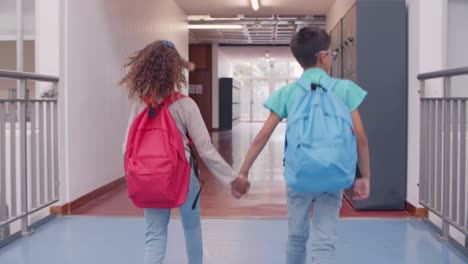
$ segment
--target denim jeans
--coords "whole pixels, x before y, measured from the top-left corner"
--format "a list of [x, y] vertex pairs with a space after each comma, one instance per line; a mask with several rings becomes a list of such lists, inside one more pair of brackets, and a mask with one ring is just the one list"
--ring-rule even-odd
[[[179, 209], [185, 236], [186, 246], [186, 251], [189, 264], [203, 264], [203, 253], [202, 236], [200, 216], [200, 201], [194, 211], [192, 205], [199, 189], [198, 179], [192, 173], [190, 181], [189, 190], [186, 201]], [[162, 264], [164, 260], [166, 251], [168, 225], [170, 217], [170, 209], [144, 209], [144, 213], [146, 224], [146, 237], [144, 261], [145, 264]]]
[[[306, 244], [309, 238], [309, 231], [311, 236], [310, 252], [313, 264], [336, 264], [335, 250], [336, 236], [336, 228], [339, 217], [339, 213], [342, 203], [342, 198], [343, 192], [341, 191], [330, 193], [303, 193], [297, 192], [288, 186], [287, 190], [288, 218], [289, 233], [287, 247], [287, 264], [306, 264]], [[310, 220], [311, 205], [314, 205], [313, 217], [311, 222]]]

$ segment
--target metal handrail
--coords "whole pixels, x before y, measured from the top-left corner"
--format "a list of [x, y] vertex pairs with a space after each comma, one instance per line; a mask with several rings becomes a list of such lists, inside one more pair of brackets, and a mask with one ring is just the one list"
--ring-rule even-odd
[[[57, 93], [59, 77], [19, 71], [0, 70], [0, 78], [4, 78], [18, 80], [18, 88], [17, 99], [0, 99], [0, 162], [2, 166], [0, 170], [0, 235], [3, 229], [8, 231], [0, 239], [0, 246], [4, 245], [5, 241], [9, 243], [11, 238], [17, 236], [9, 233], [9, 224], [21, 221], [20, 235], [27, 235], [31, 233], [29, 221], [29, 216], [59, 201], [59, 193], [58, 142], [56, 137], [51, 137], [58, 134], [58, 102]], [[26, 95], [28, 80], [53, 83], [47, 97], [43, 94], [41, 99], [29, 99]], [[12, 187], [9, 198], [12, 202], [11, 213], [7, 209], [6, 181], [6, 155], [10, 155], [10, 169], [9, 173], [10, 181], [16, 186], [20, 186], [18, 196], [16, 187]], [[6, 154], [6, 131], [9, 123], [10, 129], [14, 129], [19, 122], [19, 137], [14, 132], [10, 139], [10, 152]], [[15, 105], [17, 109], [17, 120], [7, 121], [4, 117], [8, 114], [5, 110], [7, 106]], [[19, 156], [20, 171], [15, 171], [16, 156]], [[28, 131], [31, 127], [36, 132], [31, 132], [28, 139]], [[29, 205], [29, 197], [35, 197]], [[31, 168], [27, 167], [28, 162], [32, 162]], [[42, 183], [47, 180], [49, 187]], [[28, 191], [29, 185], [32, 191], [30, 195]], [[27, 117], [30, 110], [31, 117]], [[32, 182], [28, 183], [29, 176]], [[18, 177], [15, 181], [12, 177]], [[43, 153], [47, 154], [45, 159]]]
[[19, 103], [23, 102], [36, 103], [43, 103], [57, 101], [57, 98], [53, 98], [51, 99], [0, 99], [0, 103]]
[[59, 82], [59, 77], [55, 76], [44, 75], [27, 72], [23, 72], [4, 70], [0, 70], [0, 78], [4, 78], [20, 80], [31, 80], [47, 82]]
[[2, 228], [8, 225], [25, 217], [28, 217], [33, 214], [56, 203], [60, 200], [58, 199], [56, 199], [54, 200], [34, 209], [27, 212], [23, 213], [20, 215], [7, 221], [3, 222], [0, 223], [0, 228]]
[[418, 80], [424, 80], [440, 78], [446, 77], [450, 77], [462, 75], [467, 75], [468, 73], [468, 67], [463, 67], [459, 68], [456, 68], [431, 72], [420, 74], [417, 77]]
[[[467, 153], [466, 143], [467, 133], [467, 113], [468, 97], [450, 97], [451, 83], [451, 78], [455, 76], [468, 75], [468, 67], [463, 67], [419, 74], [417, 77], [420, 82], [420, 148], [419, 203], [442, 219], [442, 238], [448, 240], [450, 225], [468, 237], [468, 209], [465, 204], [467, 192], [465, 185], [467, 178], [465, 161]], [[444, 91], [442, 97], [432, 98], [425, 97], [425, 84], [426, 80], [442, 78]]]

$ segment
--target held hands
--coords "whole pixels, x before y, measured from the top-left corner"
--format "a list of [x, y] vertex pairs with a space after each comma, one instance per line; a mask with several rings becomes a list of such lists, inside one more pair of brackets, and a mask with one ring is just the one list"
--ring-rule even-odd
[[[250, 187], [250, 183], [246, 174], [240, 173], [237, 177], [231, 184], [231, 192], [234, 197], [238, 199], [247, 194]], [[370, 179], [366, 178], [360, 178], [355, 181], [353, 189], [354, 193], [353, 200], [365, 200], [369, 198], [370, 192]]]
[[231, 192], [234, 197], [238, 199], [247, 194], [249, 190], [250, 186], [250, 182], [248, 180], [247, 175], [243, 174], [240, 173], [237, 177], [231, 184]]

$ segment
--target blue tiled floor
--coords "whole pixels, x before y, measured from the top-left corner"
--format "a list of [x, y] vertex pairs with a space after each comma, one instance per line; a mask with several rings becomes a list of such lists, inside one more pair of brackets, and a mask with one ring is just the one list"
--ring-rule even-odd
[[[38, 230], [33, 236], [21, 239], [0, 250], [0, 264], [6, 264], [127, 264], [142, 263], [144, 223], [143, 218], [106, 218], [84, 217], [67, 217], [55, 219]], [[342, 220], [339, 224], [338, 263], [375, 264], [467, 264], [468, 259], [446, 243], [440, 243], [431, 229], [419, 220]], [[205, 258], [205, 264], [263, 263], [274, 264], [284, 264], [284, 251], [287, 234], [287, 222], [283, 220], [229, 220], [203, 219]], [[173, 218], [170, 224], [168, 249], [166, 263], [171, 264], [182, 264], [186, 261], [182, 228], [179, 220]]]

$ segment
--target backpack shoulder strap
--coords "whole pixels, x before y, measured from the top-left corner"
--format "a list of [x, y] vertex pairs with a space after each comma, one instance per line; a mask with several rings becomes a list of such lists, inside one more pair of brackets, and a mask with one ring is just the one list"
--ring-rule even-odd
[[200, 187], [198, 192], [192, 204], [192, 208], [193, 210], [195, 209], [200, 197], [200, 195], [204, 185], [204, 180], [201, 179], [200, 176], [199, 164], [196, 158], [195, 153], [193, 141], [189, 134], [188, 135], [188, 131], [186, 135], [189, 141], [190, 155], [190, 164], [193, 169], [194, 173], [200, 184]]
[[[328, 77], [324, 84], [320, 86], [329, 91], [333, 91], [336, 85], [336, 84], [339, 80], [339, 79], [331, 77]], [[303, 77], [296, 81], [297, 85], [298, 84], [307, 91], [309, 91], [312, 83]]]
[[323, 83], [323, 87], [327, 90], [331, 92], [333, 92], [333, 89], [334, 91], [336, 85], [339, 80], [339, 79], [331, 77], [328, 77], [324, 84]]
[[[149, 102], [146, 103], [149, 110], [149, 112], [148, 113], [151, 118], [153, 118], [158, 115], [162, 107], [167, 107], [177, 100], [182, 98], [186, 97], [186, 96], [178, 92], [174, 93], [174, 94], [167, 97], [160, 103], [156, 106]], [[143, 101], [147, 101], [149, 100], [145, 100]]]
[[303, 77], [302, 77], [296, 81], [296, 83], [307, 91], [311, 90], [310, 89], [310, 84], [311, 84], [308, 80]]

